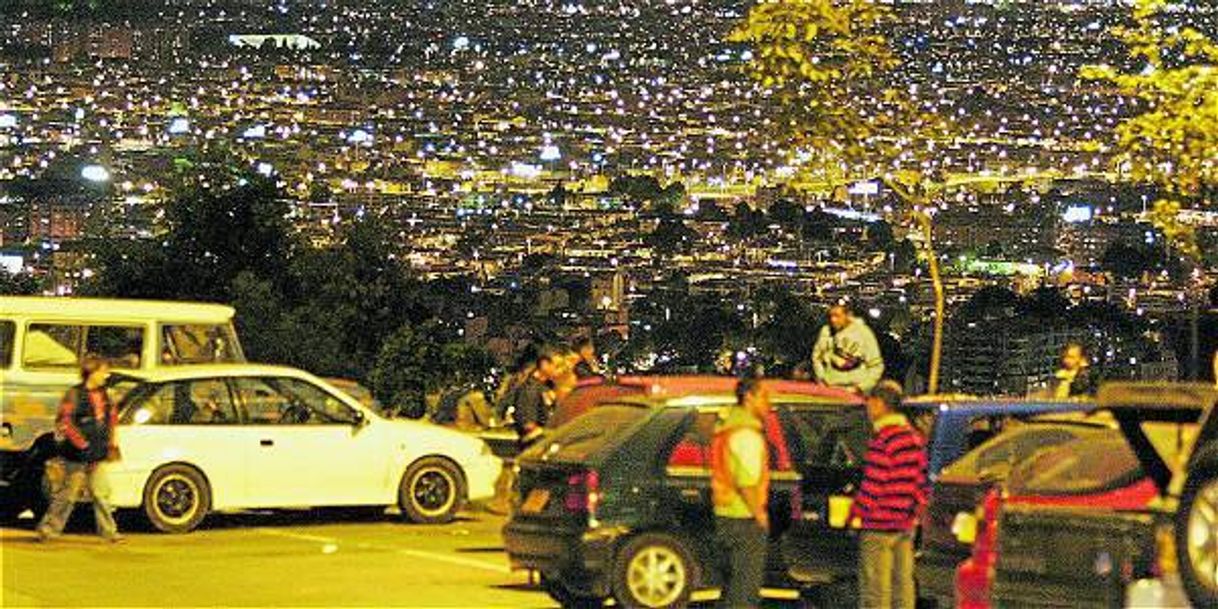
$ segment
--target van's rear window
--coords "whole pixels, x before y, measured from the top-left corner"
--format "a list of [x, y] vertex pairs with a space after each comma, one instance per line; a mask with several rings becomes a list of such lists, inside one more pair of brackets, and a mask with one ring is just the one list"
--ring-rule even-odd
[[539, 442], [522, 456], [526, 458], [548, 454], [549, 458], [564, 461], [580, 461], [604, 447], [617, 438], [628, 432], [651, 411], [645, 407], [621, 405], [606, 405], [595, 408], [570, 422], [550, 432]]

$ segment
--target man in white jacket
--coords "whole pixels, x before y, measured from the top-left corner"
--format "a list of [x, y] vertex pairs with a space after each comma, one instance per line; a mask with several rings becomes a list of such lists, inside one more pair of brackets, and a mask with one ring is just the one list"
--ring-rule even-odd
[[821, 329], [813, 350], [812, 359], [813, 369], [817, 380], [827, 385], [864, 393], [869, 392], [884, 375], [884, 363], [875, 335], [865, 322], [853, 316], [845, 305], [838, 304], [830, 308], [828, 315], [828, 324]]

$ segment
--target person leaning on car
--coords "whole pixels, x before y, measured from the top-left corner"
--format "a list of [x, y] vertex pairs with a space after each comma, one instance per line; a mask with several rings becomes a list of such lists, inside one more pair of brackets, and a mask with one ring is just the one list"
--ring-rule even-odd
[[63, 482], [55, 488], [49, 508], [36, 529], [39, 540], [48, 541], [60, 535], [83, 489], [87, 485], [90, 491], [97, 529], [100, 536], [111, 542], [121, 541], [108, 501], [109, 488], [100, 465], [104, 461], [118, 459], [116, 430], [118, 414], [116, 406], [107, 394], [106, 385], [110, 371], [109, 363], [97, 356], [87, 355], [81, 361], [81, 383], [68, 391], [61, 402], [57, 419], [57, 430], [64, 437], [58, 452], [64, 468]]
[[916, 603], [914, 568], [913, 537], [920, 513], [927, 501], [927, 453], [924, 440], [904, 415], [899, 413], [903, 392], [899, 383], [885, 379], [875, 386], [865, 401], [866, 411], [874, 429], [864, 461], [863, 480], [852, 504], [850, 522], [861, 529], [858, 574], [860, 607], [864, 609], [914, 609]]
[[540, 438], [548, 421], [552, 404], [551, 389], [548, 385], [556, 376], [555, 353], [544, 349], [538, 356], [532, 371], [517, 389], [513, 399], [513, 418], [522, 450], [530, 446]]
[[758, 605], [765, 571], [767, 540], [769, 525], [767, 507], [769, 483], [769, 458], [763, 425], [770, 408], [769, 397], [760, 379], [750, 377], [739, 380], [736, 390], [737, 405], [727, 410], [716, 426], [711, 453], [712, 477], [712, 494], [717, 541], [725, 557], [720, 606], [729, 608], [754, 607]]

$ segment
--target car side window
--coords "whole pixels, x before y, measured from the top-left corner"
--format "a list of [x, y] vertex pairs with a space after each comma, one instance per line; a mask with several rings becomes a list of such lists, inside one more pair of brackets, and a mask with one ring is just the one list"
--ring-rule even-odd
[[356, 418], [353, 410], [336, 397], [305, 381], [289, 378], [252, 378], [237, 380], [237, 392], [245, 408], [249, 424], [317, 425], [354, 423]]
[[668, 461], [668, 467], [679, 467], [710, 468], [710, 455], [717, 415], [713, 412], [700, 412], [695, 415], [692, 423], [675, 446], [670, 454]]
[[84, 333], [84, 327], [79, 325], [63, 324], [35, 323], [29, 325], [24, 338], [22, 364], [26, 368], [34, 369], [57, 368], [73, 368], [78, 366], [78, 357]]
[[49, 323], [33, 323], [28, 327], [24, 341], [22, 365], [30, 369], [71, 368], [77, 367], [81, 353], [94, 353], [109, 361], [113, 367], [121, 369], [139, 369], [143, 347], [144, 328], [137, 326], [114, 326]]
[[171, 422], [177, 424], [229, 424], [239, 422], [230, 391], [223, 380], [215, 379], [204, 379], [185, 383], [175, 383], [175, 406]]
[[149, 391], [142, 391], [145, 395], [134, 403], [128, 421], [138, 425], [188, 425], [231, 424], [239, 421], [231, 395], [224, 381], [217, 379], [199, 379], [199, 380], [165, 383]]
[[786, 422], [788, 434], [793, 437], [792, 446], [795, 458], [807, 466], [839, 468], [852, 468], [860, 465], [865, 456], [869, 435], [865, 414], [859, 409], [852, 411], [807, 410], [793, 409], [782, 419]]

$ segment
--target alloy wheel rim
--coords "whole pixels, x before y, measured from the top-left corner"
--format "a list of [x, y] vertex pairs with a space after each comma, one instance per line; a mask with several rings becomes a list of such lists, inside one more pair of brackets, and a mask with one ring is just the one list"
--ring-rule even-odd
[[1202, 584], [1212, 590], [1218, 590], [1218, 480], [1212, 480], [1201, 488], [1195, 496], [1188, 518], [1188, 554], [1193, 571]]
[[455, 500], [455, 482], [449, 473], [439, 468], [426, 468], [417, 475], [411, 490], [412, 500], [419, 511], [428, 516], [435, 516], [445, 513], [452, 505]]
[[173, 524], [181, 524], [190, 520], [198, 509], [199, 490], [196, 484], [188, 478], [179, 474], [172, 474], [162, 479], [156, 490], [154, 501], [158, 514], [167, 522]]
[[648, 607], [665, 607], [674, 604], [679, 598], [686, 584], [686, 572], [684, 561], [673, 549], [663, 546], [648, 546], [635, 554], [630, 561], [627, 568], [628, 587], [633, 597], [641, 604]]

